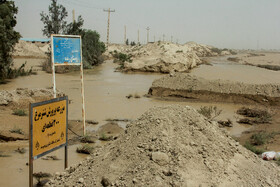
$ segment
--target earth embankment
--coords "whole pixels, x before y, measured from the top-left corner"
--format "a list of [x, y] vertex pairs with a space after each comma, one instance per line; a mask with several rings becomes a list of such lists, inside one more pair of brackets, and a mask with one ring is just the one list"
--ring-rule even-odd
[[225, 101], [237, 103], [258, 103], [274, 105], [278, 105], [280, 96], [280, 84], [246, 84], [241, 82], [237, 82], [222, 80], [206, 80], [206, 79], [181, 73], [177, 73], [168, 75], [167, 75], [158, 79], [153, 82], [151, 87], [149, 90], [149, 94], [153, 96], [160, 97], [179, 97], [211, 101], [217, 102], [218, 101]]
[[58, 173], [55, 177], [49, 184], [52, 186], [278, 186], [280, 182], [279, 168], [274, 163], [263, 161], [256, 155], [246, 149], [228, 135], [226, 131], [220, 128], [216, 122], [210, 122], [202, 116], [192, 107], [174, 105], [172, 106], [158, 107], [152, 108], [135, 121], [129, 124], [125, 132], [117, 140], [97, 150], [85, 161], [75, 166], [70, 167], [64, 173]]

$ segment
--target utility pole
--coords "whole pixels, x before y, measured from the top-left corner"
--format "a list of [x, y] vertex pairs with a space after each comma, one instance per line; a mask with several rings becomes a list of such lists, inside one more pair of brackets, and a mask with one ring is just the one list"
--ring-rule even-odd
[[163, 41], [164, 43], [165, 35], [165, 34], [163, 34]]
[[73, 20], [73, 24], [75, 21], [75, 10], [73, 8], [72, 12]]
[[140, 44], [140, 40], [139, 39], [140, 39], [139, 34], [139, 30], [138, 28], [138, 44]]
[[115, 10], [110, 10], [110, 7], [109, 9], [105, 10], [107, 9], [103, 9], [104, 12], [108, 12], [108, 19], [107, 32], [107, 47], [109, 43], [109, 35], [110, 21], [110, 14], [111, 12], [115, 12]]
[[156, 42], [156, 38], [154, 34], [154, 44]]
[[147, 32], [147, 45], [149, 42], [149, 32], [150, 28], [148, 27], [146, 28]]
[[124, 27], [124, 44], [126, 44], [126, 24]]

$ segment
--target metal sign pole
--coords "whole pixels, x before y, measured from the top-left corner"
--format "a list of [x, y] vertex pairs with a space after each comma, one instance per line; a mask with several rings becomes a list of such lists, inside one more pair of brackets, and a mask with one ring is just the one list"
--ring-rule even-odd
[[56, 98], [56, 88], [55, 73], [55, 68], [54, 59], [54, 55], [53, 50], [54, 52], [53, 40], [53, 36], [51, 36], [51, 46], [52, 50], [51, 48], [52, 63], [52, 74], [53, 84], [53, 88], [54, 98]]
[[36, 103], [31, 103], [29, 107], [29, 187], [33, 187], [33, 165], [35, 160], [44, 156], [60, 148], [65, 147], [65, 153], [64, 168], [66, 169], [68, 166], [68, 97], [66, 96]]
[[68, 103], [68, 98], [67, 96], [66, 109], [66, 137], [65, 152], [64, 167], [65, 170], [68, 166], [68, 107], [69, 101]]
[[[32, 134], [31, 123], [32, 119], [30, 118], [33, 116], [29, 116], [29, 187], [33, 187], [33, 165], [32, 150]], [[31, 103], [29, 106], [29, 114], [31, 114]]]
[[[84, 86], [83, 71], [83, 65], [82, 54], [81, 56], [81, 62], [80, 66], [81, 78], [81, 87], [82, 103], [82, 109], [83, 125], [83, 134], [85, 137], [86, 133], [85, 118], [86, 118], [85, 115], [85, 106], [84, 91]], [[81, 55], [82, 53], [82, 42], [80, 38]]]

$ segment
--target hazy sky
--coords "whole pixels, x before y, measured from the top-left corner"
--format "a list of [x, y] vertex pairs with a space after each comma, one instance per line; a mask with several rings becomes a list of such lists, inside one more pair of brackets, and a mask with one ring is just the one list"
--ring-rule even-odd
[[[220, 48], [257, 49], [280, 49], [280, 0], [58, 0], [58, 3], [63, 4], [66, 8], [68, 12], [68, 21], [72, 21], [72, 10], [75, 9], [76, 18], [80, 14], [85, 21], [84, 28], [95, 30], [100, 33], [102, 41], [106, 41], [107, 23], [107, 19], [108, 13], [103, 11], [104, 7], [106, 9], [110, 8], [116, 10], [111, 14], [110, 37], [110, 42], [115, 43], [124, 43], [124, 24], [127, 28], [127, 38], [131, 41], [137, 41], [137, 30], [140, 29], [140, 42], [146, 42], [146, 27], [150, 27], [150, 41], [153, 41], [155, 35], [157, 41], [162, 38], [165, 33], [165, 40], [171, 40], [172, 35], [174, 42], [178, 39], [179, 43], [184, 43], [188, 41], [212, 45]], [[20, 32], [23, 37], [36, 37], [43, 38], [42, 31], [43, 25], [40, 20], [40, 11], [48, 12], [48, 7], [50, 4], [50, 0], [15, 0], [15, 4], [20, 9], [17, 17], [18, 23], [15, 29]]]

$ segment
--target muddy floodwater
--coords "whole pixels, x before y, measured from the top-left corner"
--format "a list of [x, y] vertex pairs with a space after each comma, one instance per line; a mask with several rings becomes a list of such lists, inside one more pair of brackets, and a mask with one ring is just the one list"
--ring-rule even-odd
[[[235, 112], [242, 105], [229, 103], [209, 103], [186, 100], [165, 100], [143, 97], [147, 93], [154, 80], [161, 77], [161, 74], [141, 73], [125, 73], [115, 72], [116, 65], [109, 61], [91, 70], [85, 70], [84, 75], [85, 95], [86, 119], [91, 120], [95, 120], [99, 122], [97, 128], [105, 123], [106, 119], [135, 119], [151, 107], [172, 104], [189, 105], [197, 109], [203, 106], [209, 106], [214, 105], [223, 111], [218, 118], [223, 120], [230, 119], [233, 121], [233, 127], [228, 129], [231, 135], [238, 136], [244, 131], [250, 128], [250, 126], [237, 124], [236, 122], [237, 116]], [[222, 60], [214, 61], [213, 66], [203, 65], [196, 69], [192, 70], [191, 74], [209, 79], [220, 79], [238, 81], [249, 83], [280, 83], [280, 73], [251, 66], [239, 65], [226, 62]], [[6, 180], [0, 180], [0, 186], [27, 186], [28, 182], [28, 166], [25, 165], [28, 161], [28, 151], [24, 154], [15, 153], [14, 150], [19, 146], [28, 148], [27, 141], [20, 142], [0, 143], [0, 150], [3, 154], [12, 155], [9, 157], [0, 157], [0, 178]], [[66, 74], [56, 74], [56, 80], [57, 88], [66, 94], [72, 102], [69, 106], [69, 120], [81, 119], [81, 85], [79, 71]], [[12, 80], [8, 84], [0, 85], [0, 90], [12, 90], [18, 88], [43, 88], [52, 86], [52, 75], [39, 70], [37, 75], [22, 77]], [[55, 161], [37, 160], [34, 164], [34, 172], [43, 171], [48, 172], [63, 171], [63, 160]], [[69, 165], [77, 163], [86, 157], [75, 152], [76, 145], [69, 147]], [[36, 59], [16, 59], [14, 64], [19, 64], [25, 61], [33, 65], [38, 66], [42, 60]], [[63, 148], [49, 155], [56, 155], [62, 159], [63, 157]], [[139, 98], [126, 98], [129, 94], [141, 96]], [[90, 131], [95, 129], [87, 129]]]
[[229, 57], [221, 57], [217, 58], [213, 58], [212, 62], [212, 66], [206, 65], [202, 65], [198, 68], [193, 69], [191, 73], [193, 75], [207, 79], [212, 80], [220, 79], [223, 80], [228, 80], [247, 83], [254, 84], [280, 83], [280, 71], [274, 71], [261, 68], [255, 66], [245, 65], [230, 62], [225, 59]]

